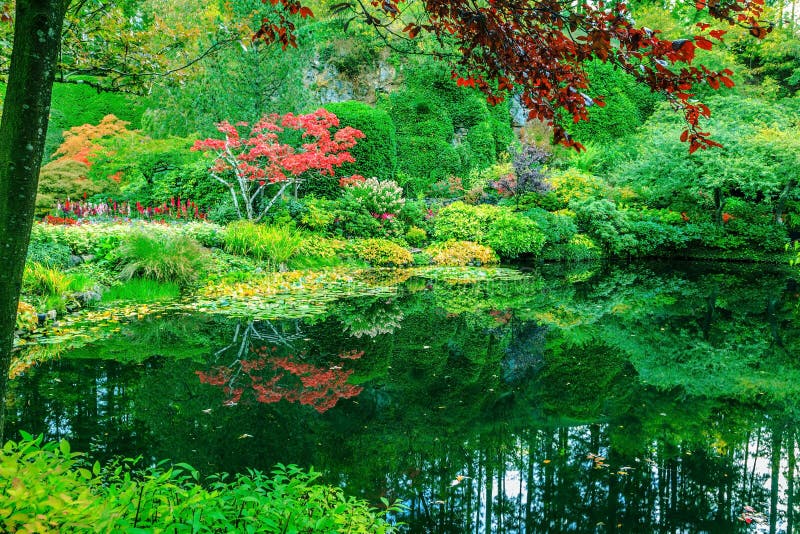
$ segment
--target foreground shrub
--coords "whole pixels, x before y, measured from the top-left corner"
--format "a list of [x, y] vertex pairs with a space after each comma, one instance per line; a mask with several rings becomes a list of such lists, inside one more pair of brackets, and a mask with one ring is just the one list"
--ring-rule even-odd
[[499, 260], [495, 252], [490, 248], [473, 242], [465, 241], [452, 241], [444, 243], [438, 243], [428, 247], [425, 251], [431, 258], [432, 262], [437, 265], [462, 266], [469, 265], [479, 266], [484, 265], [496, 264]]
[[356, 257], [367, 262], [372, 266], [389, 267], [399, 267], [408, 265], [413, 262], [413, 257], [409, 251], [394, 242], [384, 239], [367, 239], [354, 242], [350, 247]]
[[557, 261], [578, 262], [599, 260], [602, 256], [602, 251], [589, 236], [582, 234], [574, 234], [567, 243], [557, 243], [553, 245], [548, 244], [544, 249], [542, 255], [543, 260]]
[[124, 238], [115, 254], [120, 268], [120, 277], [125, 280], [135, 277], [145, 278], [161, 282], [173, 282], [184, 288], [195, 282], [200, 275], [206, 271], [209, 263], [208, 252], [195, 239], [181, 235], [153, 236], [140, 231], [128, 235]]
[[0, 491], [4, 497], [0, 502], [0, 531], [5, 532], [210, 532], [347, 532], [356, 534], [396, 532], [396, 527], [387, 523], [385, 514], [399, 511], [401, 507], [384, 502], [386, 511], [378, 511], [362, 500], [345, 496], [341, 489], [315, 483], [321, 474], [312, 471], [306, 472], [294, 466], [277, 465], [271, 476], [252, 470], [246, 475], [216, 475], [201, 481], [199, 473], [187, 464], [138, 470], [133, 460], [105, 466], [87, 464], [80, 454], [72, 453], [67, 442], [42, 444], [40, 439], [24, 434], [21, 443], [7, 442], [0, 453]]
[[225, 233], [225, 250], [233, 254], [252, 257], [257, 260], [270, 262], [273, 266], [278, 267], [286, 263], [298, 250], [302, 246], [304, 239], [302, 232], [290, 227], [267, 226], [247, 221], [239, 221], [228, 226]]

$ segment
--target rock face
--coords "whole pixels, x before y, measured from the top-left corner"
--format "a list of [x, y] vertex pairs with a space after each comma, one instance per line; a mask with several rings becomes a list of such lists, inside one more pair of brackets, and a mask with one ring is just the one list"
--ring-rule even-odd
[[321, 104], [354, 100], [361, 101], [372, 105], [376, 103], [379, 94], [386, 94], [398, 88], [401, 80], [396, 68], [383, 59], [379, 59], [375, 65], [364, 65], [346, 70], [336, 66], [336, 61], [324, 61], [318, 54], [310, 63], [303, 76], [303, 83], [307, 90], [315, 94]]

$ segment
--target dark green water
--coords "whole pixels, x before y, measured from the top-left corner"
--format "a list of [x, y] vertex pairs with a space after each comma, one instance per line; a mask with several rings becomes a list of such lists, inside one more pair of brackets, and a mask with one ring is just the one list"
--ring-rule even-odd
[[[302, 319], [249, 321], [216, 315], [176, 314], [126, 323], [109, 337], [65, 351], [58, 360], [31, 368], [13, 381], [9, 408], [11, 436], [20, 428], [52, 439], [65, 438], [95, 458], [142, 455], [147, 463], [166, 458], [190, 463], [205, 473], [269, 468], [279, 461], [322, 470], [325, 480], [376, 502], [381, 497], [398, 498], [410, 507], [402, 519], [412, 532], [793, 532], [796, 515], [800, 392], [800, 329], [797, 285], [788, 271], [757, 266], [649, 265], [580, 268], [567, 273], [532, 271], [527, 279], [466, 285], [416, 277], [381, 296], [341, 298], [323, 312]], [[751, 523], [740, 517], [747, 506]]]

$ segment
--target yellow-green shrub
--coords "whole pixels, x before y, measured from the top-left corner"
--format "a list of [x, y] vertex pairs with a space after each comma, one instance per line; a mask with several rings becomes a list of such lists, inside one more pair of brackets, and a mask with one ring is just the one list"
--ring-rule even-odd
[[391, 267], [399, 267], [408, 265], [413, 262], [413, 258], [410, 252], [396, 243], [388, 240], [375, 238], [377, 239], [370, 239], [358, 240], [351, 244], [351, 249], [356, 257], [367, 262], [372, 266]]
[[430, 255], [434, 264], [439, 265], [463, 266], [468, 265], [486, 265], [495, 264], [499, 262], [498, 256], [491, 248], [474, 242], [466, 241], [449, 241], [451, 242], [438, 243], [427, 248], [425, 252]]

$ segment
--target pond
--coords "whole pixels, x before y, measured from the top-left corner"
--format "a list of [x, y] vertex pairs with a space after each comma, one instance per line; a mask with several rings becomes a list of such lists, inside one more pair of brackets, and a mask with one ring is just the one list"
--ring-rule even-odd
[[675, 263], [531, 268], [509, 278], [467, 282], [422, 274], [376, 287], [367, 295], [340, 295], [286, 319], [236, 317], [174, 309], [92, 327], [101, 334], [53, 351], [59, 357], [24, 370], [11, 382], [9, 436], [21, 429], [53, 439], [68, 438], [74, 448], [102, 460], [118, 455], [190, 463], [204, 473], [269, 469], [278, 462], [316, 468], [326, 481], [372, 501], [399, 499], [409, 507], [399, 518], [410, 532], [460, 533], [465, 532], [790, 532], [794, 529], [800, 387], [798, 287], [790, 272], [771, 267]]

